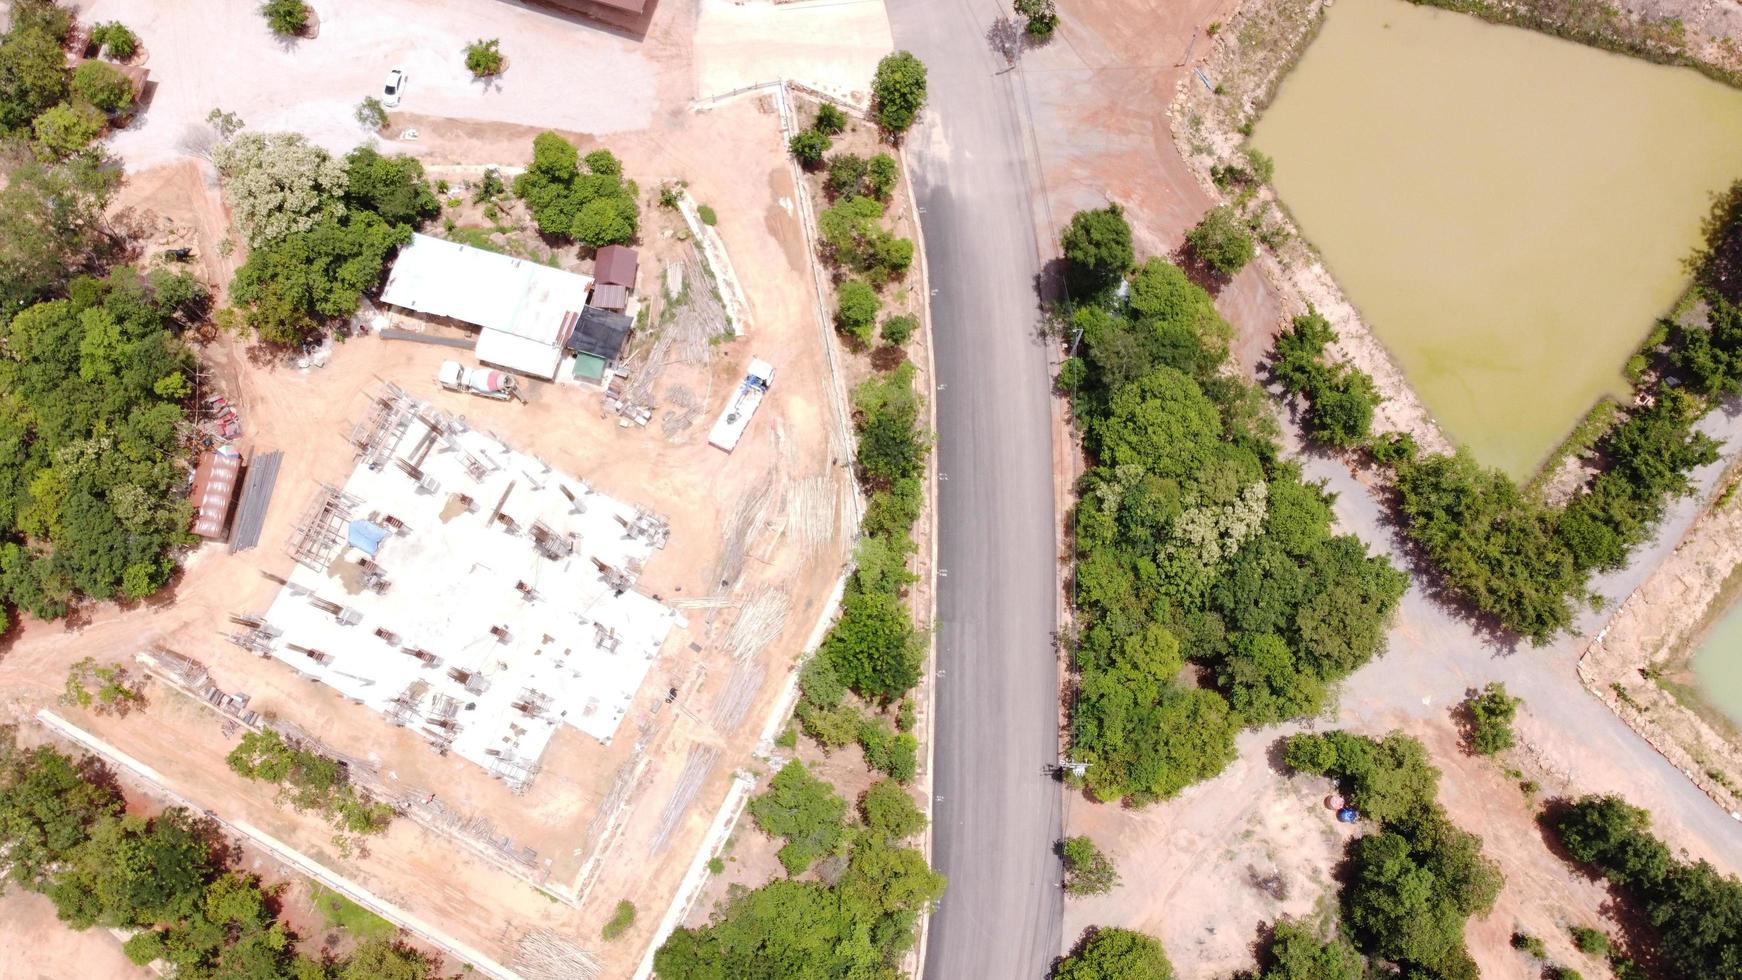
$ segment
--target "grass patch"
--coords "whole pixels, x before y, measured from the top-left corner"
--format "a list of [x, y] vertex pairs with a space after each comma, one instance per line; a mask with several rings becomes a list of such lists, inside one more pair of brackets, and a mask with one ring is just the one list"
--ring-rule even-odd
[[328, 927], [342, 929], [361, 941], [379, 938], [389, 938], [397, 934], [397, 928], [391, 923], [347, 898], [320, 885], [313, 884], [312, 900]]
[[606, 941], [612, 941], [619, 937], [633, 925], [636, 919], [636, 906], [628, 900], [620, 900], [615, 909], [611, 919], [601, 928], [601, 937]]

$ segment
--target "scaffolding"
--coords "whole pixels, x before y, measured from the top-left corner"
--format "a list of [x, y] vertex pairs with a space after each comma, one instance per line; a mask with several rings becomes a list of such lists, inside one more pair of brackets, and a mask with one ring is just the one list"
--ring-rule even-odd
[[329, 484], [323, 483], [294, 529], [286, 549], [296, 562], [318, 572], [323, 572], [346, 545], [351, 514], [362, 502]]
[[516, 796], [523, 794], [533, 781], [540, 770], [540, 765], [536, 760], [523, 757], [507, 750], [497, 749], [487, 749], [486, 753], [491, 759], [489, 770], [492, 776], [502, 780]]
[[354, 424], [346, 440], [356, 449], [356, 458], [373, 470], [380, 470], [417, 413], [419, 403], [398, 386], [384, 382], [381, 389], [374, 394], [369, 414], [363, 419]]

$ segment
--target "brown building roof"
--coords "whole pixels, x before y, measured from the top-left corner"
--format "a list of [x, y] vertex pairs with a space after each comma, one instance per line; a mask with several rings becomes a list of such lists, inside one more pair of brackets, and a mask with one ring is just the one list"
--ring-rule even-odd
[[611, 284], [596, 284], [593, 289], [592, 295], [588, 305], [606, 310], [621, 311], [625, 309], [627, 304], [628, 290], [626, 286]]
[[220, 539], [224, 537], [241, 467], [241, 457], [231, 452], [209, 453], [202, 456], [196, 470], [189, 498], [195, 509], [193, 532], [203, 538]]
[[619, 285], [633, 289], [638, 265], [638, 256], [635, 250], [619, 245], [610, 245], [598, 250], [596, 257], [594, 277], [597, 284], [612, 285]]

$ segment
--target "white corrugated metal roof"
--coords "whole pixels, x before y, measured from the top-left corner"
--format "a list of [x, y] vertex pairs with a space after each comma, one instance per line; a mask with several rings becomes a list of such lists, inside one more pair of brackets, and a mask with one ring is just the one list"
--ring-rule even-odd
[[553, 366], [560, 357], [565, 315], [583, 310], [592, 278], [509, 256], [416, 233], [411, 243], [400, 250], [382, 293], [383, 302], [424, 313], [455, 319], [552, 347]]
[[475, 355], [481, 361], [521, 373], [549, 380], [554, 378], [564, 353], [563, 348], [518, 336], [503, 330], [487, 328], [481, 332], [475, 347]]

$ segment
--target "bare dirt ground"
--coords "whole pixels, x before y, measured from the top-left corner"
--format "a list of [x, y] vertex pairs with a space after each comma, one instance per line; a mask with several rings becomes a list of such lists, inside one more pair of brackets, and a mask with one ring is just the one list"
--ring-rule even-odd
[[117, 980], [150, 980], [155, 974], [132, 963], [122, 952], [120, 942], [106, 930], [94, 929], [74, 932], [58, 920], [52, 903], [44, 896], [12, 889], [0, 897], [0, 922], [6, 924], [0, 930], [0, 976], [13, 980], [64, 980], [68, 978], [99, 977]]
[[[564, 52], [565, 84], [550, 90], [563, 106], [515, 97], [516, 112], [458, 106], [417, 69], [395, 125], [419, 129], [419, 139], [392, 147], [417, 153], [456, 184], [486, 167], [524, 165], [535, 133], [555, 127], [591, 150], [599, 132], [653, 125], [605, 139], [643, 189], [642, 296], [655, 299], [647, 335], [656, 334], [664, 267], [694, 253], [673, 213], [655, 207], [661, 180], [685, 180], [694, 199], [711, 205], [748, 301], [749, 336], [706, 345], [699, 360], [670, 359], [651, 381], [658, 409], [650, 426], [624, 428], [601, 411], [598, 392], [534, 383], [526, 405], [503, 405], [438, 391], [431, 378], [446, 349], [361, 336], [337, 345], [324, 369], [299, 370], [223, 337], [206, 350], [207, 380], [241, 408], [245, 450], [287, 451], [260, 549], [232, 556], [211, 545], [191, 556], [173, 591], [138, 608], [95, 607], [74, 623], [24, 623], [0, 659], [0, 704], [11, 719], [53, 702], [70, 663], [91, 651], [114, 657], [158, 643], [208, 663], [219, 686], [252, 694], [252, 707], [296, 722], [335, 750], [372, 763], [383, 786], [412, 798], [432, 791], [455, 813], [486, 817], [518, 847], [534, 847], [545, 887], [581, 901], [578, 912], [468, 850], [404, 817], [354, 857], [337, 854], [321, 821], [279, 808], [268, 788], [233, 777], [221, 763], [232, 742], [209, 711], [155, 683], [150, 708], [124, 719], [64, 710], [70, 720], [138, 756], [184, 796], [279, 837], [368, 888], [505, 961], [525, 930], [548, 926], [589, 948], [618, 898], [631, 898], [643, 912], [635, 929], [599, 953], [605, 976], [630, 975], [737, 768], [752, 764], [753, 742], [846, 560], [846, 538], [831, 517], [851, 485], [843, 457], [831, 450], [821, 337], [779, 120], [767, 102], [751, 99], [693, 113], [682, 106], [693, 93], [691, 43], [738, 65], [754, 50], [773, 76], [798, 74], [818, 58], [813, 36], [837, 22], [825, 14], [773, 18], [759, 35], [741, 15], [730, 32], [695, 32], [696, 6], [665, 0], [642, 41], [506, 3], [441, 12], [456, 37], [502, 36], [511, 80], [541, 49]], [[559, 735], [544, 756], [544, 770], [527, 795], [517, 798], [474, 766], [437, 756], [418, 737], [221, 639], [228, 614], [264, 610], [275, 586], [259, 574], [290, 567], [280, 548], [318, 480], [340, 481], [352, 464], [342, 436], [378, 377], [395, 381], [619, 498], [643, 504], [671, 519], [671, 544], [650, 562], [639, 587], [685, 609], [691, 627], [671, 638], [609, 749], [573, 732]], [[172, 133], [204, 115], [211, 92], [253, 92], [254, 79], [224, 85], [200, 61], [211, 35], [180, 34], [153, 17], [199, 18], [185, 11], [147, 13], [98, 0], [84, 17], [123, 17], [146, 37], [158, 90], [143, 130], [120, 134], [117, 149], [135, 169], [121, 201], [138, 209], [165, 243], [192, 236], [210, 282], [225, 283], [234, 265], [216, 259], [225, 223], [221, 202], [192, 160], [148, 169], [154, 154], [179, 155]], [[299, 64], [256, 73], [260, 84], [281, 92], [287, 71], [331, 92], [320, 120], [279, 113], [265, 91], [261, 109], [223, 98], [257, 128], [301, 128], [341, 149], [361, 139], [349, 122], [348, 65], [390, 31], [391, 10], [335, 15], [320, 6], [322, 33], [286, 54]], [[705, 445], [705, 430], [752, 355], [775, 362], [779, 379], [742, 445], [730, 457]], [[572, 99], [572, 48], [627, 49], [637, 61], [603, 73], [614, 85], [645, 86], [652, 112], [630, 120], [599, 117], [637, 101]], [[746, 600], [771, 591], [787, 599], [773, 642], [739, 660], [726, 650], [731, 626]], [[866, 25], [848, 63], [870, 65], [888, 48], [880, 5], [854, 4], [838, 23]], [[727, 536], [746, 554], [726, 597], [714, 598]], [[689, 425], [664, 426], [678, 387], [704, 402]], [[823, 515], [821, 526], [792, 518], [795, 509]], [[259, 26], [251, 7], [234, 30]], [[685, 766], [698, 755], [715, 758], [711, 767]]]
[[[1688, 662], [1706, 628], [1727, 611], [1737, 592], [1737, 569], [1742, 566], [1742, 509], [1732, 501], [1703, 514], [1651, 577], [1627, 598], [1605, 629], [1592, 641], [1579, 662], [1579, 674], [1589, 690], [1609, 706], [1719, 804], [1734, 813], [1742, 811], [1742, 748], [1735, 730], [1718, 712], [1700, 704]], [[1670, 687], [1685, 689], [1693, 700], [1684, 703]]]
[[[1533, 779], [1545, 795], [1619, 791], [1637, 802], [1660, 801], [1656, 830], [1684, 852], [1731, 866], [1698, 828], [1711, 824], [1687, 802], [1613, 740], [1632, 738], [1597, 724], [1571, 675], [1573, 659], [1562, 651], [1497, 651], [1471, 633], [1468, 625], [1416, 589], [1406, 598], [1388, 656], [1346, 684], [1337, 724], [1374, 735], [1400, 728], [1422, 739], [1442, 772], [1441, 799], [1456, 822], [1482, 836], [1509, 879], [1492, 914], [1471, 924], [1466, 937], [1485, 975], [1523, 978], [1542, 969], [1508, 947], [1515, 927], [1545, 938], [1553, 960], [1598, 976], [1603, 972], [1569, 947], [1567, 924], [1603, 925], [1607, 898], [1546, 847], [1519, 782]], [[1200, 67], [1238, 103], [1264, 91], [1288, 61], [1265, 59], [1246, 77], [1232, 77], [1221, 45], [1236, 46], [1250, 17], [1262, 22], [1244, 37], [1255, 46], [1277, 31], [1305, 30], [1305, 23], [1264, 20], [1317, 7], [1297, 1], [1161, 5], [1103, 0], [1071, 6], [1053, 43], [1023, 55], [1023, 77], [1050, 218], [1042, 236], [1055, 235], [1073, 211], [1112, 200], [1126, 204], [1141, 255], [1171, 253], [1191, 225], [1219, 198], [1203, 169], [1237, 147], [1236, 137], [1213, 147], [1203, 102], [1214, 101], [1192, 70]], [[1183, 977], [1219, 977], [1250, 963], [1258, 926], [1278, 915], [1311, 912], [1328, 888], [1326, 873], [1340, 847], [1322, 806], [1323, 783], [1307, 789], [1268, 766], [1266, 756], [1278, 730], [1242, 736], [1239, 760], [1223, 776], [1145, 811], [1131, 812], [1067, 798], [1066, 830], [1095, 836], [1119, 864], [1126, 883], [1109, 898], [1069, 902], [1064, 936], [1068, 945], [1089, 925], [1127, 925], [1157, 931]], [[1236, 357], [1248, 371], [1257, 365], [1287, 318], [1312, 301], [1339, 326], [1339, 352], [1377, 375], [1389, 360], [1382, 348], [1351, 343], [1354, 310], [1335, 306], [1335, 284], [1294, 260], [1287, 271], [1268, 256], [1221, 288], [1216, 305], [1236, 330]], [[1447, 711], [1465, 688], [1499, 677], [1528, 699], [1519, 723], [1522, 746], [1501, 763], [1464, 756]], [[1391, 529], [1365, 486], [1334, 459], [1308, 458], [1309, 476], [1330, 480], [1342, 526], [1397, 556]], [[1414, 430], [1424, 445], [1434, 446], [1430, 418], [1412, 410], [1378, 420], [1377, 427]], [[1286, 898], [1255, 887], [1248, 868], [1282, 876]], [[1396, 403], [1411, 395], [1393, 370], [1386, 395]], [[1649, 568], [1660, 552], [1641, 548], [1640, 567]]]
[[[882, 0], [818, 0], [778, 3], [767, 0], [703, 0], [696, 29], [696, 94], [704, 98], [781, 77], [803, 82], [847, 101], [864, 103], [877, 60], [894, 47]], [[772, 34], [787, 40], [777, 64], [766, 57], [765, 40]]]
[[[144, 170], [186, 155], [186, 135], [216, 106], [238, 114], [255, 130], [298, 130], [335, 153], [347, 150], [370, 135], [355, 121], [355, 108], [364, 97], [380, 98], [389, 69], [402, 67], [408, 76], [401, 108], [404, 112], [509, 122], [601, 133], [642, 129], [650, 124], [657, 107], [688, 95], [687, 58], [668, 59], [660, 21], [646, 39], [547, 7], [496, 0], [485, 4], [431, 4], [408, 0], [314, 0], [319, 36], [288, 41], [272, 35], [254, 4], [207, 0], [168, 4], [139, 0], [88, 0], [76, 5], [83, 23], [119, 19], [135, 29], [146, 46], [153, 87], [147, 111], [110, 142], [131, 170]], [[496, 80], [474, 81], [464, 65], [463, 47], [480, 38], [498, 38], [509, 67]], [[668, 20], [688, 5], [680, 1], [659, 5]]]

